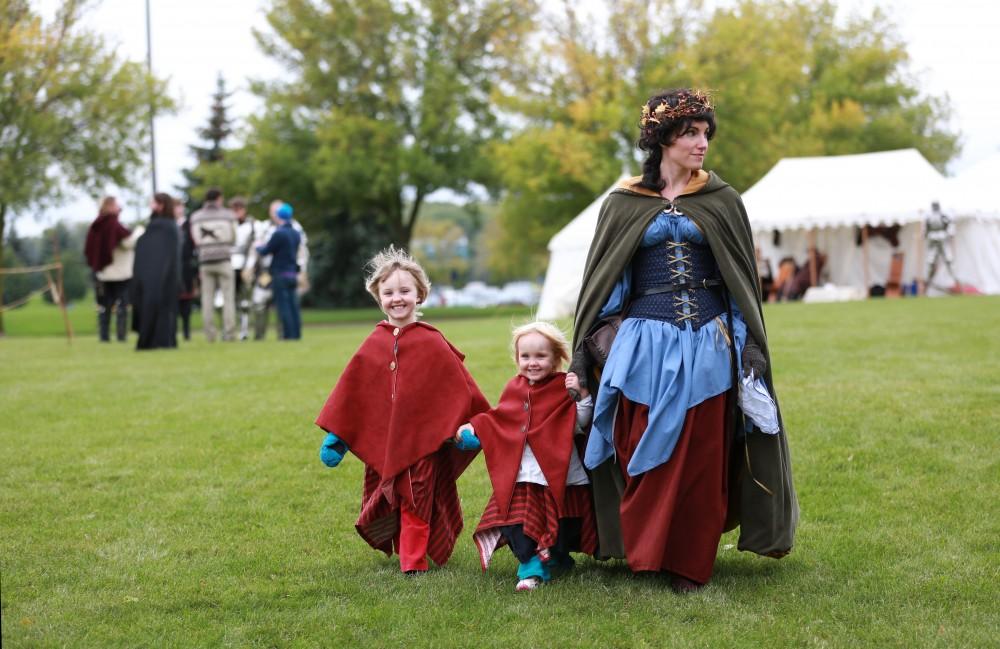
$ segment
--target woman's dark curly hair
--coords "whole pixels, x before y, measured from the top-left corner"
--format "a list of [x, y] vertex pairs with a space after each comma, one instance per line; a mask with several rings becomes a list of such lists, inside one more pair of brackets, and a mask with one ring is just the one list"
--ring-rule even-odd
[[667, 183], [660, 176], [660, 166], [662, 159], [662, 146], [672, 144], [693, 122], [702, 121], [708, 123], [707, 136], [710, 141], [716, 132], [714, 107], [707, 93], [686, 88], [667, 90], [650, 97], [644, 105], [639, 123], [640, 129], [640, 136], [637, 142], [638, 148], [648, 154], [643, 164], [643, 175], [639, 186], [658, 192], [662, 190]]

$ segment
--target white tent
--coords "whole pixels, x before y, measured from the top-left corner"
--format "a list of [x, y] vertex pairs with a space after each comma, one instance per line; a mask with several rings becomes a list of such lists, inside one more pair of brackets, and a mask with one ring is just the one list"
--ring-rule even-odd
[[[948, 214], [948, 181], [914, 149], [853, 155], [783, 159], [743, 195], [756, 241], [762, 257], [769, 260], [773, 272], [782, 258], [792, 256], [800, 266], [806, 262], [811, 241], [827, 258], [823, 278], [835, 285], [865, 290], [871, 285], [887, 283], [892, 253], [903, 252], [902, 282], [907, 283], [924, 278], [926, 261], [922, 227], [933, 201], [939, 201]], [[1000, 292], [1000, 276], [984, 264], [958, 264], [959, 259], [995, 256], [1000, 244], [1000, 233], [990, 233], [981, 240], [970, 239], [964, 232], [968, 228], [963, 219], [958, 222], [954, 246], [962, 255], [955, 255], [958, 279], [985, 292]], [[857, 227], [900, 225], [895, 248], [884, 236], [868, 237], [867, 246], [858, 245]], [[945, 272], [939, 270], [935, 282], [951, 283]]]
[[[903, 252], [903, 282], [924, 278], [926, 262], [922, 228], [933, 201], [939, 201], [945, 212], [956, 217], [954, 268], [961, 281], [987, 293], [1000, 293], [1000, 192], [991, 191], [1000, 177], [1000, 155], [954, 179], [946, 179], [914, 149], [854, 155], [783, 159], [743, 196], [761, 255], [771, 261], [773, 271], [784, 256], [793, 257], [800, 266], [807, 261], [810, 237], [828, 258], [823, 278], [837, 285], [864, 291], [867, 285], [886, 283], [893, 252]], [[602, 203], [621, 178], [549, 240], [550, 259], [538, 309], [538, 318], [551, 319], [572, 316], [580, 289], [583, 270]], [[896, 249], [884, 237], [872, 236], [867, 241], [867, 272], [864, 264], [865, 248], [856, 244], [857, 226], [901, 225]], [[949, 282], [946, 273], [939, 269], [938, 281]], [[775, 241], [774, 232], [780, 232], [780, 242]]]
[[623, 175], [579, 214], [551, 238], [547, 246], [550, 253], [550, 257], [537, 312], [537, 318], [547, 320], [573, 316], [580, 289], [587, 255], [596, 229], [598, 215], [603, 202], [614, 188], [627, 176]]
[[1000, 153], [995, 153], [953, 178], [947, 179], [945, 183], [945, 194], [942, 200], [942, 205], [948, 213], [964, 218], [974, 217], [984, 220], [1000, 220], [1000, 194], [996, 186], [1000, 178]]
[[947, 179], [941, 203], [943, 211], [956, 220], [954, 246], [957, 253], [954, 257], [955, 271], [961, 281], [969, 283], [984, 293], [1000, 294], [1000, 196], [995, 185], [1000, 179], [1000, 152], [973, 166], [956, 177]]

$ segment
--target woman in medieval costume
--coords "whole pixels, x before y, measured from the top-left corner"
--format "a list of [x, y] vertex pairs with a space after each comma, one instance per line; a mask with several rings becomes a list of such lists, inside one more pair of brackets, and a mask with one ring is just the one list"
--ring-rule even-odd
[[[695, 590], [709, 581], [722, 531], [741, 526], [739, 548], [776, 558], [791, 550], [799, 510], [791, 480], [788, 449], [774, 390], [751, 232], [740, 195], [713, 172], [701, 168], [716, 127], [714, 110], [708, 94], [681, 88], [652, 96], [642, 108], [638, 145], [647, 155], [641, 176], [623, 181], [604, 202], [588, 257], [576, 313], [572, 370], [596, 386], [595, 409], [584, 462], [592, 471], [601, 558], [624, 556], [633, 572], [665, 572], [677, 592]], [[776, 434], [764, 434], [736, 407], [740, 373], [759, 386], [765, 400], [772, 399]], [[586, 342], [609, 317], [623, 318], [602, 370]]]

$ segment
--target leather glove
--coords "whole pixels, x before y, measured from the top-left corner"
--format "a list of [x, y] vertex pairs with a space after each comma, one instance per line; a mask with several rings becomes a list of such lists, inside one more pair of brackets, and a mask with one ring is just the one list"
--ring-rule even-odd
[[320, 460], [327, 466], [331, 468], [338, 466], [348, 451], [347, 445], [338, 437], [332, 433], [328, 433], [322, 444], [320, 451]]
[[763, 378], [765, 372], [767, 368], [767, 362], [762, 350], [752, 334], [748, 332], [747, 339], [742, 352], [742, 366], [743, 376], [749, 376], [752, 371], [756, 377]]
[[481, 449], [481, 443], [471, 426], [465, 425], [460, 427], [456, 439], [456, 446], [459, 450], [466, 451], [475, 451]]

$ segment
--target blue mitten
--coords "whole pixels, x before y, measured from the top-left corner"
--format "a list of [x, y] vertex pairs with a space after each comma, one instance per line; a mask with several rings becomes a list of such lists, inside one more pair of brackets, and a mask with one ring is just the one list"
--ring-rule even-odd
[[475, 451], [481, 449], [481, 444], [479, 439], [475, 434], [472, 428], [466, 425], [460, 428], [458, 438], [456, 442], [456, 446], [459, 450], [466, 451]]
[[331, 468], [338, 466], [348, 451], [347, 445], [338, 437], [332, 433], [328, 433], [323, 442], [320, 452], [320, 460], [327, 466]]

